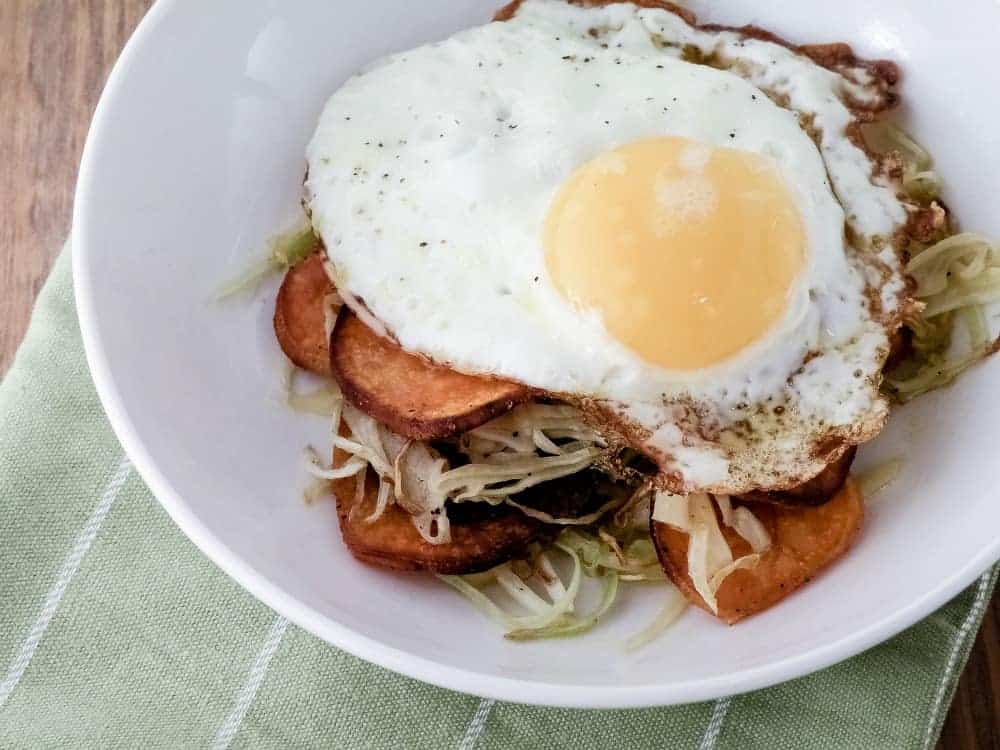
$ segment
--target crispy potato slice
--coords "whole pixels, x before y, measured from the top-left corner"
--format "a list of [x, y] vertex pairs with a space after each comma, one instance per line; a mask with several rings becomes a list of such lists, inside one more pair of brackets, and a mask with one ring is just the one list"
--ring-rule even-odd
[[426, 440], [446, 438], [472, 429], [498, 416], [531, 397], [532, 391], [523, 385], [500, 379], [464, 374], [405, 351], [392, 341], [376, 334], [345, 306], [340, 311], [330, 340], [330, 358], [332, 371], [346, 397], [358, 408], [399, 434], [415, 439]]
[[[428, 571], [443, 574], [464, 574], [483, 571], [515, 557], [531, 542], [548, 533], [543, 525], [510, 508], [505, 507], [461, 508], [461, 512], [451, 514], [451, 543], [435, 545], [426, 542], [413, 525], [407, 512], [395, 505], [390, 505], [379, 519], [371, 523], [365, 521], [375, 507], [378, 483], [373, 473], [366, 477], [365, 493], [360, 503], [356, 502], [356, 476], [330, 482], [336, 498], [339, 523], [343, 539], [353, 556], [362, 562], [400, 571]], [[343, 453], [336, 451], [335, 462], [343, 461]]]
[[[730, 624], [768, 608], [811, 580], [816, 574], [848, 549], [862, 526], [864, 512], [862, 499], [854, 483], [849, 479], [830, 501], [820, 506], [795, 508], [763, 503], [744, 503], [733, 497], [734, 505], [747, 504], [771, 534], [772, 545], [753, 568], [736, 570], [723, 581], [716, 594], [719, 618]], [[653, 520], [652, 533], [661, 563], [670, 578], [693, 604], [710, 611], [695, 589], [687, 571], [688, 534]], [[735, 558], [751, 552], [748, 543], [720, 521], [720, 526]]]
[[851, 446], [837, 459], [828, 464], [825, 469], [811, 479], [792, 489], [780, 491], [755, 491], [741, 495], [737, 499], [749, 502], [764, 502], [793, 507], [821, 505], [833, 499], [846, 481], [857, 450], [857, 446]]
[[286, 356], [296, 365], [319, 375], [331, 376], [328, 342], [325, 331], [324, 297], [333, 291], [333, 287], [324, 269], [320, 253], [315, 253], [288, 270], [278, 293], [273, 321], [275, 333], [279, 343]]

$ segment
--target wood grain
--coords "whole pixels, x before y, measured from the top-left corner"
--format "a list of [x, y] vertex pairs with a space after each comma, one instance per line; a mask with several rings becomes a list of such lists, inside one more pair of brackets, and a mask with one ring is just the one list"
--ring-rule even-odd
[[[0, 271], [0, 374], [6, 371], [27, 324], [32, 303], [68, 231], [76, 172], [90, 117], [110, 68], [135, 25], [151, 4], [151, 0], [0, 0]], [[1000, 746], [1000, 595], [992, 603], [957, 692], [938, 746], [939, 750], [983, 750]]]
[[0, 0], [0, 245], [0, 373], [5, 372], [27, 324], [29, 310], [69, 230], [75, 175], [90, 119], [105, 79], [129, 34], [150, 5], [152, 0], [74, 0], [67, 2], [48, 0]]

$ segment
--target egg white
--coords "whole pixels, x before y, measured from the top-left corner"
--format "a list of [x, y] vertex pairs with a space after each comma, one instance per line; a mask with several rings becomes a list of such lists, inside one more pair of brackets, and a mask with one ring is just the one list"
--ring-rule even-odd
[[[877, 394], [878, 375], [887, 346], [886, 326], [870, 310], [869, 263], [879, 256], [884, 317], [903, 282], [894, 253], [878, 250], [907, 217], [891, 187], [872, 178], [872, 162], [843, 134], [852, 117], [844, 98], [866, 96], [865, 84], [818, 66], [784, 47], [726, 32], [702, 32], [672, 13], [621, 4], [586, 9], [556, 0], [527, 0], [512, 20], [467, 30], [446, 40], [385, 58], [345, 83], [328, 101], [308, 150], [307, 202], [315, 228], [324, 241], [338, 287], [359, 299], [405, 348], [467, 372], [498, 374], [555, 393], [595, 399], [616, 420], [626, 423], [683, 488], [729, 491], [786, 484], [789, 477], [821, 467], [810, 455], [812, 444], [830, 430], [878, 429], [887, 409]], [[700, 371], [677, 372], [650, 365], [607, 333], [598, 315], [577, 310], [555, 290], [547, 275], [541, 237], [546, 211], [559, 186], [580, 165], [625, 143], [670, 134], [763, 155], [772, 162], [794, 196], [807, 237], [807, 257], [784, 315], [767, 335], [728, 361]], [[730, 71], [683, 61], [686, 44], [718, 57]], [[801, 125], [801, 113], [808, 113], [821, 137], [818, 146]], [[846, 245], [845, 222], [853, 229], [856, 247]], [[779, 95], [788, 105], [778, 106], [767, 94]]]

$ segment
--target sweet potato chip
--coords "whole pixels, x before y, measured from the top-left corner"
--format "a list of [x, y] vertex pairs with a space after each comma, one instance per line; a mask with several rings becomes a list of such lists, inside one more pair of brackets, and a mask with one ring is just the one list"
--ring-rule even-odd
[[282, 350], [293, 363], [302, 368], [320, 375], [331, 376], [328, 342], [325, 331], [324, 297], [333, 291], [333, 287], [324, 269], [320, 255], [315, 253], [288, 270], [278, 293], [273, 321], [275, 333]]
[[[362, 562], [401, 571], [428, 571], [443, 574], [463, 574], [483, 571], [515, 557], [532, 541], [547, 533], [543, 525], [508, 507], [493, 507], [478, 503], [468, 503], [450, 513], [451, 542], [437, 545], [426, 542], [413, 525], [407, 512], [395, 505], [390, 505], [378, 519], [370, 523], [364, 520], [371, 514], [376, 502], [378, 479], [372, 472], [366, 478], [365, 492], [360, 504], [356, 500], [356, 476], [331, 482], [336, 499], [339, 523], [343, 539], [353, 556]], [[343, 461], [344, 453], [336, 451], [335, 462]]]
[[[771, 546], [753, 568], [736, 570], [724, 579], [716, 593], [719, 618], [730, 624], [768, 608], [813, 579], [818, 572], [844, 553], [857, 535], [862, 525], [864, 513], [862, 498], [853, 482], [848, 480], [830, 501], [816, 507], [783, 507], [766, 503], [746, 503], [733, 498], [734, 507], [743, 504], [750, 508], [767, 529], [771, 537]], [[687, 555], [689, 535], [666, 524], [652, 521], [652, 531], [659, 558], [668, 576], [692, 603], [708, 611], [708, 607], [695, 589], [688, 572]], [[722, 532], [735, 558], [751, 553], [750, 545], [720, 520]]]
[[523, 385], [500, 379], [464, 374], [405, 351], [392, 341], [375, 333], [345, 306], [341, 310], [331, 336], [330, 355], [332, 372], [346, 397], [358, 408], [399, 434], [421, 440], [446, 438], [472, 429], [504, 413], [517, 404], [530, 398], [532, 391]]

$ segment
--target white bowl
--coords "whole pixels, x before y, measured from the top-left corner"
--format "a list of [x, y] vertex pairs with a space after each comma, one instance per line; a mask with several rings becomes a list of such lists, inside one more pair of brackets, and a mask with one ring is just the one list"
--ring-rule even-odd
[[[513, 701], [583, 707], [645, 706], [695, 701], [767, 686], [832, 664], [890, 637], [954, 596], [1000, 555], [1000, 462], [995, 458], [1000, 421], [1000, 360], [978, 367], [953, 386], [896, 413], [886, 433], [863, 451], [861, 465], [896, 455], [906, 459], [902, 475], [871, 507], [868, 525], [854, 550], [818, 580], [773, 609], [730, 629], [693, 609], [663, 638], [636, 653], [624, 654], [619, 643], [647, 623], [658, 607], [655, 587], [632, 589], [614, 614], [587, 636], [561, 641], [511, 643], [451, 590], [429, 576], [399, 576], [355, 563], [340, 541], [332, 503], [305, 506], [300, 451], [306, 443], [326, 446], [326, 421], [290, 412], [280, 401], [280, 356], [270, 329], [274, 284], [248, 304], [212, 304], [218, 285], [261, 254], [266, 239], [297, 216], [307, 138], [328, 95], [356, 69], [382, 54], [427, 42], [489, 19], [499, 0], [442, 0], [348, 3], [232, 0], [207, 11], [199, 4], [160, 0], [131, 39], [109, 80], [94, 119], [81, 167], [74, 219], [74, 275], [83, 337], [96, 385], [115, 431], [144, 479], [182, 530], [217, 564], [261, 600], [326, 641], [382, 666], [449, 688]], [[812, 4], [777, 0], [713, 0], [710, 11], [693, 3], [703, 18], [728, 23], [754, 22], [803, 42], [850, 40], [861, 54], [894, 58], [907, 74], [902, 89], [910, 128], [934, 153], [947, 182], [946, 198], [966, 227], [1000, 236], [996, 193], [1000, 172], [1000, 67], [995, 64], [1000, 5], [992, 0], [969, 0], [957, 6], [927, 0], [843, 1], [818, 13]]]

